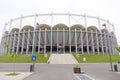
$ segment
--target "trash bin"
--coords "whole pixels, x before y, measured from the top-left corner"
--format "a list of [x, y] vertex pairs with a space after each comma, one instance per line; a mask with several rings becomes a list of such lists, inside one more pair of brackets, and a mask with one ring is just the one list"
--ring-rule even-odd
[[34, 70], [34, 69], [33, 65], [30, 65], [30, 72], [33, 72]]
[[114, 71], [118, 71], [117, 64], [114, 64]]

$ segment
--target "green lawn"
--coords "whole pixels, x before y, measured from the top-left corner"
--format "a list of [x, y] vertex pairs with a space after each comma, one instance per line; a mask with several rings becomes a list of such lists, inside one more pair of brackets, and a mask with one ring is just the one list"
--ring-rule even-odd
[[[97, 54], [80, 54], [79, 57], [75, 57], [77, 56], [74, 54], [72, 55], [79, 61], [77, 62], [84, 63], [109, 63], [109, 55]], [[112, 62], [118, 63], [116, 62], [120, 61], [120, 55], [112, 55]], [[83, 61], [83, 58], [86, 58], [86, 61]]]
[[[32, 61], [32, 55], [27, 55], [15, 54], [14, 56], [10, 54], [8, 55], [4, 55], [0, 56], [0, 63], [14, 63], [12, 62], [19, 63], [31, 63]], [[50, 56], [50, 55], [49, 53], [47, 58], [43, 56], [45, 55], [43, 54], [36, 54], [36, 62], [39, 63], [46, 63], [48, 60]]]
[[13, 72], [13, 73], [6, 74], [6, 76], [16, 76], [20, 74], [21, 73], [17, 73]]

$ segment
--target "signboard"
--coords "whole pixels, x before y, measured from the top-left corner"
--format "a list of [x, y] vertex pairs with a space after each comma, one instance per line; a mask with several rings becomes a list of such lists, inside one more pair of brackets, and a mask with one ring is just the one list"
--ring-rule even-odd
[[32, 61], [36, 61], [36, 56], [33, 55], [32, 57]]

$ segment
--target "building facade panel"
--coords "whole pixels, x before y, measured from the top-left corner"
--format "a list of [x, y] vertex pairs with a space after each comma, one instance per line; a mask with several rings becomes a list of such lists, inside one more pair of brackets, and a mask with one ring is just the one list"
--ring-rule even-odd
[[[87, 17], [90, 17], [86, 15], [85, 17], [84, 15], [81, 17], [85, 18], [85, 27], [80, 24], [81, 23], [73, 24], [71, 27], [70, 22], [68, 27], [66, 24], [58, 23], [53, 26], [52, 27], [53, 23], [50, 27], [48, 24], [34, 23], [37, 24], [33, 27], [28, 24], [22, 27], [20, 25], [20, 28], [14, 28], [10, 30], [6, 33], [7, 32], [2, 32], [4, 33], [1, 40], [1, 44], [0, 53], [3, 54], [10, 54], [12, 50], [12, 52], [18, 54], [28, 54], [39, 53], [37, 54], [44, 53], [77, 53], [81, 54], [85, 53], [90, 54], [110, 54], [108, 53], [115, 54], [114, 46], [118, 45], [117, 44], [117, 40], [115, 36], [114, 32], [110, 32], [107, 28], [101, 29], [100, 30], [101, 24], [99, 23], [99, 27], [93, 26], [88, 26], [87, 28]], [[9, 50], [7, 50], [4, 44], [4, 42], [7, 42], [9, 46]], [[99, 21], [103, 19], [94, 18]], [[69, 14], [64, 14], [67, 16], [69, 16]], [[110, 23], [106, 26], [109, 27]], [[69, 22], [70, 20], [70, 16], [68, 20]], [[22, 22], [21, 19], [20, 17], [20, 22]], [[18, 24], [21, 25], [22, 25], [22, 23]], [[51, 15], [54, 16], [54, 15], [55, 14]], [[53, 21], [51, 21], [52, 24]], [[11, 21], [10, 24], [12, 24]], [[73, 15], [72, 13], [71, 16]], [[60, 13], [59, 15], [61, 15]], [[33, 17], [35, 17], [34, 15]], [[54, 19], [50, 19], [52, 20]], [[12, 22], [14, 22], [13, 20]], [[36, 20], [35, 22], [37, 22]], [[91, 25], [93, 25], [92, 23]]]

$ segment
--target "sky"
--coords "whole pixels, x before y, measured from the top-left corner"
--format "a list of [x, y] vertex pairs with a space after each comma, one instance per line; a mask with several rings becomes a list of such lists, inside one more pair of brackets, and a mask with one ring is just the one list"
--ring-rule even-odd
[[118, 43], [120, 43], [120, 31], [119, 33], [120, 27], [120, 4], [119, 6], [120, 1], [118, 0], [0, 0], [0, 27], [1, 25], [0, 34], [0, 40], [1, 40], [3, 28], [5, 23], [9, 21], [11, 20], [9, 19], [15, 19], [13, 18], [20, 17], [22, 15], [31, 15], [37, 13], [37, 14], [44, 13], [52, 13], [50, 12], [57, 13], [66, 13], [70, 12], [71, 13], [82, 14], [86, 14], [92, 16], [99, 17], [108, 20], [112, 23], [114, 24], [115, 28], [115, 32], [117, 39]]

